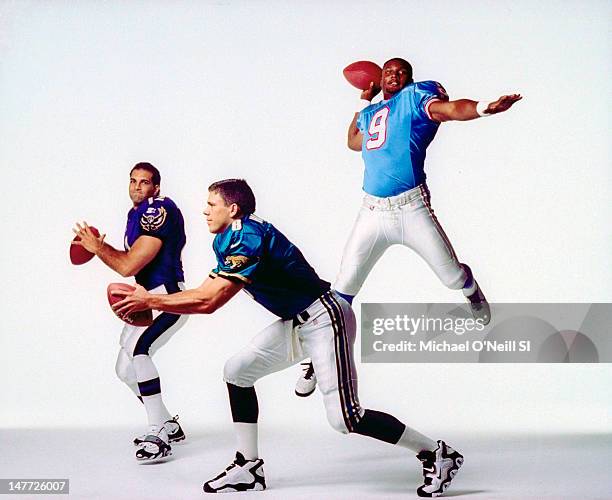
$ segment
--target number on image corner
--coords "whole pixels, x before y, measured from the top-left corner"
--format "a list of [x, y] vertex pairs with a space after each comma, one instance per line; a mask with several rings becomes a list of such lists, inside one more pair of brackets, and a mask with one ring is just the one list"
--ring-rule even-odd
[[366, 149], [371, 150], [380, 148], [386, 142], [387, 120], [389, 113], [389, 108], [385, 106], [375, 113], [370, 123], [368, 130], [370, 138], [366, 143]]

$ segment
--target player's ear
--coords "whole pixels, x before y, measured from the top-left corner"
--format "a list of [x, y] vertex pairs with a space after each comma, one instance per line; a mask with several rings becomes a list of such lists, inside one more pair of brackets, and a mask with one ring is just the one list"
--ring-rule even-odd
[[233, 218], [237, 218], [238, 215], [240, 211], [239, 207], [236, 203], [232, 203], [230, 206], [230, 217]]
[[155, 186], [154, 197], [155, 197], [159, 196], [160, 190], [160, 186], [158, 185]]

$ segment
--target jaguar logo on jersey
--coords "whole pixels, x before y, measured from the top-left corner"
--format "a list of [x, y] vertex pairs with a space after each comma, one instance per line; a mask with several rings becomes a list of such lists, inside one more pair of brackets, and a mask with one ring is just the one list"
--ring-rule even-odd
[[167, 210], [163, 207], [149, 207], [146, 212], [142, 215], [140, 220], [140, 224], [143, 230], [151, 232], [155, 232], [159, 230], [164, 224], [167, 216]]
[[238, 270], [242, 268], [247, 266], [250, 262], [249, 257], [242, 255], [234, 255], [230, 256], [227, 256], [224, 261], [226, 266], [228, 266], [233, 270]]

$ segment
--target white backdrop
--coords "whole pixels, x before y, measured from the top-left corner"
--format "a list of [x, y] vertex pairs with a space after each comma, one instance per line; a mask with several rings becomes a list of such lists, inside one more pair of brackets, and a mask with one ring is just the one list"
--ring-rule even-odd
[[[72, 222], [85, 219], [107, 233], [110, 244], [121, 246], [128, 196], [128, 170], [137, 161], [150, 161], [162, 171], [162, 192], [177, 201], [186, 218], [188, 238], [184, 261], [188, 286], [198, 286], [214, 263], [210, 236], [201, 214], [209, 183], [225, 177], [245, 177], [258, 195], [258, 215], [273, 222], [299, 246], [323, 278], [333, 280], [361, 198], [361, 157], [345, 148], [345, 133], [359, 94], [342, 79], [341, 68], [360, 58], [382, 62], [397, 55], [412, 61], [416, 80], [435, 79], [444, 85], [452, 98], [484, 99], [518, 91], [525, 96], [509, 113], [489, 119], [443, 125], [428, 152], [427, 171], [434, 207], [461, 259], [471, 265], [491, 302], [612, 302], [610, 130], [610, 3], [605, 1], [494, 2], [254, 2], [229, 0], [202, 2], [0, 2], [0, 163], [2, 171], [2, 289], [0, 425], [26, 427], [145, 423], [142, 408], [113, 372], [121, 324], [106, 307], [105, 285], [121, 280], [97, 260], [76, 269], [67, 261]], [[455, 429], [530, 431], [611, 431], [610, 365], [360, 365], [360, 394], [363, 405], [389, 411], [428, 434]], [[230, 422], [222, 376], [223, 361], [274, 318], [243, 294], [212, 317], [194, 317], [156, 357], [170, 411], [180, 412], [184, 420], [213, 426]], [[427, 302], [460, 300], [460, 295], [444, 288], [422, 261], [406, 249], [392, 248], [372, 272], [357, 301]], [[296, 368], [259, 382], [261, 418], [275, 425], [326, 426], [319, 395], [304, 401], [292, 396]]]

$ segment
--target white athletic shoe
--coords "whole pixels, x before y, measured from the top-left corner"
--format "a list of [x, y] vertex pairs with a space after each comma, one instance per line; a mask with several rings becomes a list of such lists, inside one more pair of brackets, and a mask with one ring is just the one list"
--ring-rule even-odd
[[237, 452], [234, 462], [227, 467], [224, 471], [213, 479], [204, 483], [203, 488], [204, 492], [211, 493], [240, 492], [247, 491], [263, 491], [266, 487], [262, 459], [246, 460], [240, 452]]
[[424, 484], [417, 489], [418, 496], [423, 497], [437, 497], [442, 495], [448, 487], [459, 469], [462, 465], [464, 460], [462, 455], [447, 445], [444, 441], [438, 440], [438, 447], [432, 451], [421, 451], [417, 456], [423, 465]]
[[[181, 441], [185, 439], [185, 434], [183, 430], [178, 422], [179, 416], [177, 415], [164, 423], [168, 436], [168, 443], [173, 443]], [[133, 439], [133, 443], [136, 447], [143, 442], [148, 434], [143, 434]]]
[[135, 456], [138, 461], [150, 461], [160, 459], [172, 454], [168, 436], [165, 426], [154, 425], [150, 427], [149, 431], [142, 442], [137, 447]]
[[315, 390], [317, 381], [313, 366], [311, 361], [300, 363], [303, 367], [303, 372], [296, 384], [295, 390], [295, 394], [300, 397], [306, 397], [312, 394]]

